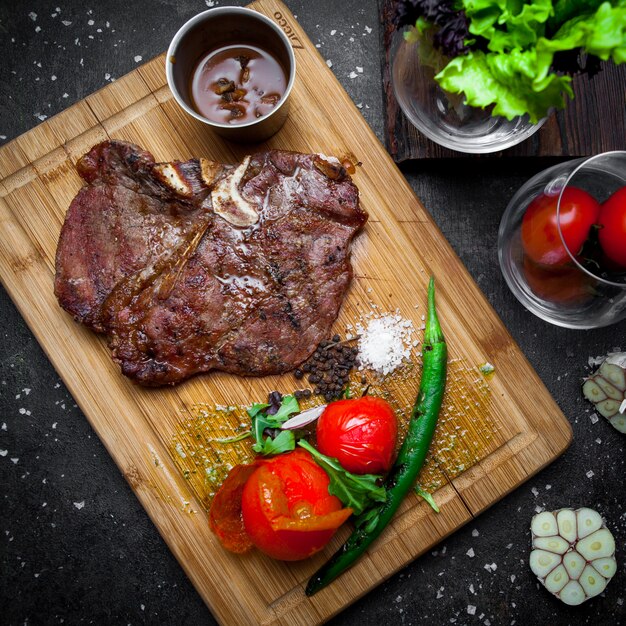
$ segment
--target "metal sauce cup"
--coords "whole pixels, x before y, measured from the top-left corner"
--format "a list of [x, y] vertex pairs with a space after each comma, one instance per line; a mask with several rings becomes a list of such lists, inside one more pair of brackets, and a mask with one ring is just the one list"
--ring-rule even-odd
[[[190, 115], [214, 129], [216, 133], [230, 140], [242, 142], [260, 142], [272, 136], [282, 127], [288, 115], [289, 97], [294, 83], [296, 62], [292, 47], [284, 32], [270, 19], [253, 10], [237, 7], [220, 7], [200, 13], [184, 24], [175, 35], [167, 51], [166, 64], [166, 73], [168, 84], [178, 104]], [[206, 53], [230, 45], [252, 45], [273, 54], [283, 68], [288, 78], [287, 87], [281, 99], [270, 113], [250, 122], [239, 124], [218, 123], [208, 119], [193, 108], [190, 90], [190, 79], [198, 60]]]

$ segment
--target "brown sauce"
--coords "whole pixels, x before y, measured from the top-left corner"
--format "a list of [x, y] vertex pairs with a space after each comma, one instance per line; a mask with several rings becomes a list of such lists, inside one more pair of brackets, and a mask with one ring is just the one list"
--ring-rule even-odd
[[270, 113], [283, 97], [287, 83], [286, 75], [281, 65], [270, 53], [253, 46], [239, 46], [231, 45], [212, 51], [204, 55], [195, 66], [190, 80], [190, 91], [194, 108], [202, 115], [211, 121], [227, 124], [246, 124]]

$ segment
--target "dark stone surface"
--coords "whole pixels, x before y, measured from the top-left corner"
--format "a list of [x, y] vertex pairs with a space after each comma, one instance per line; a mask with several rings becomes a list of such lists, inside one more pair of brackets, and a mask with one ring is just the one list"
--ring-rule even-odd
[[[525, 180], [548, 164], [541, 161], [470, 159], [413, 163], [402, 168], [409, 181], [485, 293], [574, 427], [574, 444], [561, 459], [333, 620], [334, 624], [544, 624], [617, 624], [625, 621], [626, 512], [624, 494], [624, 439], [603, 420], [593, 424], [578, 389], [589, 358], [619, 346], [626, 349], [626, 324], [581, 333], [548, 326], [524, 310], [506, 288], [496, 261], [496, 237], [499, 219], [511, 195]], [[0, 347], [0, 581], [0, 623], [5, 624], [198, 624], [215, 622], [47, 360], [4, 290], [0, 292], [2, 339]], [[39, 123], [38, 116], [51, 116], [126, 72], [163, 51], [179, 25], [212, 2], [177, 0], [79, 2], [75, 0], [0, 2], [0, 140], [8, 141]], [[549, 509], [586, 505], [599, 509], [614, 532], [618, 543], [618, 573], [604, 595], [578, 608], [566, 608], [539, 587], [527, 566], [530, 519], [538, 505]], [[288, 4], [332, 68], [378, 136], [382, 138], [383, 116], [375, 1], [290, 0]]]

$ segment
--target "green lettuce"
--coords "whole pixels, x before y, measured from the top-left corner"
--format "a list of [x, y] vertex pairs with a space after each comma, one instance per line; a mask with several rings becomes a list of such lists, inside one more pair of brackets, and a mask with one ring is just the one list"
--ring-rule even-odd
[[536, 49], [526, 51], [514, 50], [508, 53], [486, 53], [478, 51], [453, 59], [435, 78], [443, 89], [452, 93], [464, 93], [467, 105], [484, 108], [494, 104], [493, 114], [511, 119], [527, 114], [534, 124], [544, 117], [551, 107], [562, 108], [564, 104], [563, 93], [572, 96], [571, 77], [545, 73], [545, 69], [538, 66]]
[[469, 32], [487, 40], [487, 50], [479, 49], [451, 60], [435, 77], [442, 88], [450, 93], [463, 94], [468, 105], [484, 108], [493, 105], [493, 114], [511, 119], [528, 113], [531, 122], [536, 123], [546, 116], [551, 108], [563, 108], [566, 96], [573, 97], [570, 76], [557, 74], [551, 68], [555, 53], [581, 49], [604, 60], [612, 59], [616, 63], [626, 62], [626, 0], [599, 3], [595, 0], [558, 0], [553, 7], [551, 0], [532, 0], [528, 2], [508, 0], [463, 0], [463, 5], [470, 21]]

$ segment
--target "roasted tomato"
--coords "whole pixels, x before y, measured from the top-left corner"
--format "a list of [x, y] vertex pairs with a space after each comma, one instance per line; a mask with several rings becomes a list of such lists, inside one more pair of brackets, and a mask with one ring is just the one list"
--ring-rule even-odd
[[292, 561], [306, 558], [322, 549], [328, 542], [336, 531], [352, 513], [352, 508], [343, 508], [340, 500], [328, 493], [329, 479], [325, 471], [317, 464], [309, 453], [303, 450], [296, 450], [260, 463], [244, 486], [241, 504], [243, 523], [252, 543], [261, 551], [276, 559]]
[[317, 426], [317, 448], [325, 455], [336, 458], [345, 469], [356, 474], [378, 474], [388, 471], [393, 461], [397, 432], [397, 422], [394, 411], [386, 401], [375, 397], [366, 396], [360, 399], [344, 400], [331, 403], [320, 417]]
[[255, 546], [271, 557], [282, 560], [298, 560], [306, 558], [324, 547], [336, 531], [352, 513], [352, 508], [342, 508], [340, 500], [328, 493], [329, 479], [324, 470], [317, 465], [310, 454], [302, 449], [268, 459], [258, 460], [252, 464], [235, 466], [213, 499], [209, 513], [210, 527], [225, 548], [233, 552], [242, 553]]
[[616, 191], [601, 207], [598, 221], [600, 228], [598, 235], [601, 247], [608, 258], [622, 268], [626, 268], [626, 186]]
[[[522, 242], [526, 254], [535, 263], [552, 266], [565, 264], [571, 260], [560, 238], [557, 226], [557, 208], [558, 196], [549, 196], [541, 194], [529, 204], [523, 217], [521, 230]], [[575, 187], [566, 187], [562, 196], [559, 221], [564, 240], [573, 256], [579, 252], [587, 238], [591, 227], [597, 221], [600, 207], [597, 201], [588, 193]]]

